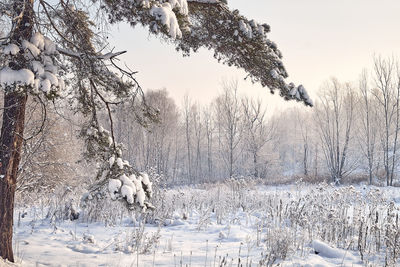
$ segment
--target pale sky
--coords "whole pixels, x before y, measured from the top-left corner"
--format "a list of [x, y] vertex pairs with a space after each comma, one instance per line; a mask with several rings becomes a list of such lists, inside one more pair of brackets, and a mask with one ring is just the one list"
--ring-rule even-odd
[[[318, 89], [323, 82], [333, 76], [343, 81], [356, 81], [363, 68], [371, 66], [374, 53], [386, 56], [400, 56], [400, 0], [394, 0], [239, 0], [228, 0], [230, 8], [237, 8], [244, 15], [261, 23], [268, 23], [271, 27], [270, 39], [276, 42], [283, 55], [283, 61], [289, 74], [288, 81], [304, 85], [314, 100]], [[133, 69], [139, 71], [137, 78], [144, 89], [157, 89], [165, 87], [178, 104], [182, 103], [183, 96], [188, 93], [191, 98], [202, 104], [208, 104], [221, 90], [221, 80], [226, 79], [239, 79], [239, 93], [261, 98], [274, 109], [281, 109], [291, 105], [276, 96], [272, 96], [267, 89], [243, 80], [245, 73], [234, 67], [228, 67], [218, 63], [212, 56], [212, 52], [204, 49], [188, 58], [184, 58], [170, 45], [148, 34], [147, 30], [138, 27], [133, 30], [124, 24], [113, 32], [116, 50], [129, 50], [123, 59]]]

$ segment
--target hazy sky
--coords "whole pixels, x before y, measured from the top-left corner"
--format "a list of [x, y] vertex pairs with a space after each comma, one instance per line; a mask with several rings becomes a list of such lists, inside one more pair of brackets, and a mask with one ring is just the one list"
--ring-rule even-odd
[[[371, 65], [373, 54], [391, 55], [400, 56], [400, 0], [394, 0], [273, 0], [228, 0], [230, 8], [238, 8], [246, 17], [270, 24], [272, 30], [268, 37], [277, 43], [283, 54], [283, 61], [289, 74], [288, 81], [292, 81], [296, 84], [303, 84], [313, 98], [321, 83], [333, 75], [343, 81], [356, 81], [362, 69]], [[242, 81], [245, 76], [243, 71], [217, 63], [211, 52], [204, 49], [188, 58], [184, 58], [174, 50], [174, 46], [162, 42], [140, 27], [133, 30], [122, 24], [113, 34], [117, 50], [129, 50], [124, 59], [128, 65], [139, 72], [137, 77], [143, 88], [156, 89], [166, 87], [173, 98], [180, 104], [186, 92], [195, 100], [203, 104], [209, 103], [221, 90], [221, 79], [239, 79], [240, 93], [262, 98], [274, 108], [280, 108], [288, 106], [286, 102], [270, 94], [268, 90], [250, 82]]]

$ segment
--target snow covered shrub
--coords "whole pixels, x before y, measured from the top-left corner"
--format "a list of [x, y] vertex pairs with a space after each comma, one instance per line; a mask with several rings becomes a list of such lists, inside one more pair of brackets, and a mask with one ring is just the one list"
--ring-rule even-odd
[[139, 227], [133, 230], [126, 233], [124, 238], [119, 238], [115, 245], [115, 250], [124, 252], [125, 253], [131, 253], [148, 254], [152, 252], [159, 244], [161, 236], [160, 233], [160, 228], [158, 228], [156, 232], [145, 232], [145, 224], [142, 223]]
[[295, 247], [294, 247], [296, 243], [294, 239], [294, 235], [290, 228], [277, 228], [268, 230], [268, 232], [265, 236], [264, 243], [264, 249], [261, 260], [259, 262], [259, 266], [273, 266], [276, 262], [286, 260], [287, 256], [295, 252]]
[[131, 212], [127, 210], [124, 203], [111, 201], [112, 200], [106, 196], [108, 195], [95, 194], [97, 195], [91, 196], [84, 195], [81, 201], [80, 206], [82, 210], [81, 215], [81, 221], [89, 223], [96, 222], [101, 222], [107, 225], [114, 225], [118, 223], [121, 223], [124, 218], [124, 216], [128, 216]]
[[74, 199], [76, 197], [70, 187], [64, 188], [59, 188], [53, 193], [47, 196], [46, 202], [47, 208], [48, 206], [46, 218], [55, 223], [60, 222], [64, 220], [71, 220], [71, 214], [74, 213], [76, 218], [78, 211], [77, 206]]

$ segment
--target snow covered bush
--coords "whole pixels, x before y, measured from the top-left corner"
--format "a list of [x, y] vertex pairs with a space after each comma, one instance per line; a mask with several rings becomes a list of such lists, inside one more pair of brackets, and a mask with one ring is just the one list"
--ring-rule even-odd
[[157, 245], [158, 247], [161, 238], [160, 233], [160, 228], [155, 232], [145, 232], [145, 227], [144, 223], [137, 228], [124, 234], [126, 236], [122, 240], [119, 246], [115, 246], [116, 249], [126, 253], [131, 253], [148, 254], [152, 252]]
[[275, 229], [269, 229], [265, 236], [264, 245], [264, 249], [261, 260], [259, 262], [259, 266], [273, 266], [280, 261], [284, 261], [288, 256], [295, 253], [295, 247], [296, 243], [294, 239], [295, 236], [290, 228], [279, 228]]

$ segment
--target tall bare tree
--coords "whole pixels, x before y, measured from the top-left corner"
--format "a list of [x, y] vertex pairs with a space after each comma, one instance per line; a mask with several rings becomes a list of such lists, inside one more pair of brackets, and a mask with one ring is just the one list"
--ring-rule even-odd
[[237, 160], [238, 146], [242, 138], [243, 130], [243, 117], [242, 106], [238, 94], [238, 81], [223, 81], [223, 94], [217, 98], [215, 103], [216, 109], [217, 119], [220, 130], [221, 139], [223, 144], [220, 152], [226, 165], [229, 177], [233, 177], [234, 173], [234, 164]]
[[192, 143], [191, 139], [192, 133], [192, 122], [191, 105], [191, 101], [188, 95], [185, 95], [183, 102], [183, 112], [184, 124], [186, 141], [187, 163], [187, 176], [191, 183], [195, 183], [194, 178], [192, 164], [193, 166], [192, 159]]
[[350, 84], [341, 84], [337, 79], [332, 79], [330, 82], [326, 83], [321, 92], [320, 101], [315, 113], [319, 129], [320, 136], [327, 166], [329, 170], [332, 182], [336, 184], [340, 184], [343, 177], [347, 175], [351, 171], [353, 166], [349, 166], [349, 147], [354, 116], [355, 101], [356, 101], [355, 93]]
[[194, 138], [195, 148], [195, 173], [194, 175], [199, 182], [203, 175], [202, 170], [202, 151], [203, 129], [203, 124], [201, 114], [201, 109], [199, 104], [194, 104], [191, 108], [192, 119], [193, 125]]
[[203, 121], [205, 134], [206, 138], [207, 154], [207, 168], [208, 172], [207, 173], [208, 179], [212, 178], [213, 176], [213, 143], [214, 131], [215, 127], [212, 114], [212, 109], [213, 108], [209, 107], [203, 110]]
[[295, 109], [296, 115], [296, 119], [298, 126], [299, 124], [302, 146], [302, 152], [303, 150], [302, 156], [303, 174], [306, 178], [310, 175], [310, 165], [311, 157], [310, 159], [311, 150], [312, 128], [310, 124], [311, 119], [310, 121], [311, 114], [303, 112], [299, 109]]
[[359, 89], [361, 93], [360, 110], [360, 114], [361, 126], [358, 132], [360, 136], [359, 141], [360, 139], [361, 148], [365, 157], [367, 160], [369, 180], [369, 184], [372, 184], [373, 181], [376, 156], [376, 140], [379, 129], [378, 128], [377, 115], [376, 102], [372, 97], [371, 90], [368, 79], [368, 75], [366, 70], [364, 70], [361, 75], [359, 82]]
[[253, 173], [254, 177], [259, 178], [260, 174], [259, 168], [261, 163], [259, 158], [260, 156], [259, 154], [261, 150], [265, 145], [269, 141], [273, 138], [276, 130], [276, 126], [273, 120], [268, 121], [266, 117], [266, 109], [262, 107], [262, 101], [259, 99], [255, 101], [247, 97], [242, 100], [242, 104], [244, 116], [244, 121], [245, 141], [247, 149], [250, 153], [252, 157], [253, 163]]
[[376, 99], [379, 105], [379, 116], [382, 120], [383, 124], [381, 136], [381, 140], [383, 155], [383, 163], [385, 171], [386, 183], [390, 187], [393, 183], [395, 167], [397, 163], [397, 158], [400, 112], [400, 75], [398, 63], [394, 58], [383, 59], [382, 57], [375, 57], [374, 60], [373, 79], [375, 88], [372, 92]]

